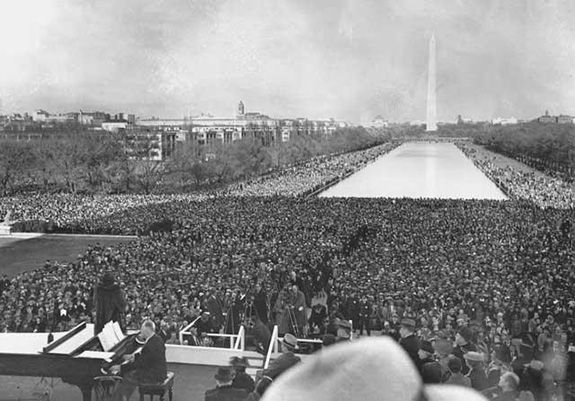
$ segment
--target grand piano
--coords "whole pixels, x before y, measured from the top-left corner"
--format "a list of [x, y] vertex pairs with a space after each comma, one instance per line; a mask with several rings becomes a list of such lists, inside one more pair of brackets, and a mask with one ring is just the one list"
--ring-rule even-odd
[[[102, 376], [107, 369], [113, 365], [122, 363], [124, 355], [135, 352], [141, 345], [136, 340], [136, 334], [125, 336], [118, 330], [114, 330], [117, 336], [94, 336], [94, 325], [83, 322], [66, 333], [57, 336], [54, 341], [48, 344], [48, 333], [16, 333], [2, 336], [3, 340], [0, 346], [0, 375], [16, 376], [49, 377], [61, 378], [64, 382], [79, 387], [83, 397], [83, 401], [90, 401], [95, 377]], [[107, 332], [112, 333], [111, 325]]]

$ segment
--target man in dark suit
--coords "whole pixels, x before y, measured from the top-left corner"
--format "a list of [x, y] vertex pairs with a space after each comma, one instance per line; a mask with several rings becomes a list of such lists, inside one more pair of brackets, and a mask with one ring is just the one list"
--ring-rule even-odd
[[[456, 346], [453, 351], [453, 355], [457, 357], [462, 360], [465, 360], [464, 355], [469, 352], [474, 352], [478, 350], [472, 342], [473, 337], [473, 333], [471, 329], [466, 326], [462, 326], [456, 334], [455, 339]], [[469, 372], [469, 367], [466, 363], [462, 368], [462, 373], [466, 376]]]
[[399, 333], [401, 337], [399, 342], [400, 344], [408, 354], [411, 359], [415, 365], [417, 369], [421, 370], [421, 361], [419, 356], [420, 344], [418, 339], [415, 335], [415, 320], [411, 318], [405, 318], [401, 320], [400, 325]]
[[245, 389], [235, 388], [232, 386], [234, 378], [234, 372], [232, 367], [221, 367], [216, 374], [215, 377], [217, 384], [216, 388], [206, 391], [205, 396], [205, 401], [241, 401], [246, 399], [249, 394]]
[[266, 376], [274, 380], [281, 374], [302, 360], [294, 354], [294, 351], [298, 350], [297, 339], [293, 334], [286, 334], [283, 339], [282, 344], [282, 354], [270, 363], [268, 368], [263, 371], [263, 376]]
[[115, 394], [115, 400], [120, 401], [128, 400], [138, 385], [142, 383], [161, 383], [166, 379], [167, 373], [166, 358], [165, 353], [166, 351], [164, 343], [160, 337], [155, 332], [155, 325], [151, 320], [147, 320], [142, 324], [141, 331], [141, 336], [146, 340], [140, 352], [124, 356], [124, 364], [112, 367], [112, 374], [121, 374], [124, 379], [118, 388]]

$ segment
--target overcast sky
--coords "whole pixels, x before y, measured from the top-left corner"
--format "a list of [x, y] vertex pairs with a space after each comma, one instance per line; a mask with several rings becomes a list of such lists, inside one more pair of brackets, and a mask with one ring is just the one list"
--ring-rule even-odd
[[142, 116], [179, 117], [206, 111], [219, 116], [231, 116], [241, 98], [249, 111], [260, 111], [275, 117], [339, 118], [354, 121], [368, 121], [378, 114], [395, 121], [425, 119], [428, 40], [434, 30], [437, 38], [438, 120], [454, 120], [458, 114], [480, 120], [499, 116], [534, 117], [545, 112], [575, 114], [575, 1], [569, 0], [155, 0], [0, 0], [0, 95], [4, 112], [29, 111], [40, 107], [52, 112], [82, 110], [126, 111]]

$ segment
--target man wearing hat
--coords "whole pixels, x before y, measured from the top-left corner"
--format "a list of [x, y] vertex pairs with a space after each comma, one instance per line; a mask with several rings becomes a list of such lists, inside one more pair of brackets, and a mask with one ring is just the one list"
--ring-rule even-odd
[[217, 384], [216, 388], [206, 391], [205, 396], [205, 401], [238, 401], [245, 400], [249, 394], [245, 389], [235, 388], [232, 386], [234, 378], [234, 371], [232, 367], [220, 367], [214, 377], [215, 377]]
[[452, 356], [453, 347], [452, 342], [444, 338], [437, 338], [433, 343], [433, 347], [439, 363], [441, 367], [442, 371], [442, 381], [445, 382], [449, 377], [451, 373], [449, 368], [448, 363]]
[[[478, 351], [472, 341], [473, 334], [472, 331], [469, 327], [465, 326], [460, 328], [456, 334], [455, 340], [456, 346], [453, 351], [453, 355], [464, 361], [464, 354], [472, 351], [474, 352]], [[464, 374], [468, 374], [469, 370], [468, 366], [464, 364], [462, 372]]]
[[279, 357], [272, 361], [270, 363], [269, 367], [263, 371], [263, 376], [266, 376], [274, 380], [281, 374], [302, 360], [294, 354], [294, 351], [298, 350], [297, 339], [293, 334], [286, 334], [282, 341], [282, 353]]
[[480, 391], [487, 389], [489, 385], [486, 374], [483, 367], [484, 360], [484, 356], [482, 353], [471, 351], [464, 354], [465, 360], [469, 368], [469, 372], [467, 376], [471, 381], [471, 385], [475, 390]]
[[235, 372], [235, 376], [232, 385], [233, 388], [240, 388], [244, 389], [249, 393], [253, 392], [255, 388], [255, 383], [251, 376], [246, 373], [246, 368], [249, 367], [249, 363], [246, 357], [239, 357], [235, 356], [230, 359], [230, 365], [234, 368]]
[[414, 332], [415, 328], [415, 320], [411, 318], [405, 318], [401, 320], [400, 325], [399, 333], [401, 338], [399, 342], [404, 349], [407, 353], [417, 368], [420, 369], [422, 365], [419, 355], [420, 345], [419, 341]]

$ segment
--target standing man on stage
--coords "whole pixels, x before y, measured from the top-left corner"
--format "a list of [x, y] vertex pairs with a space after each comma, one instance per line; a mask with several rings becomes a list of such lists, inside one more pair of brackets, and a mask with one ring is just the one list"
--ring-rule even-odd
[[280, 335], [281, 334], [291, 333], [297, 336], [303, 336], [303, 329], [306, 321], [305, 300], [305, 296], [298, 288], [296, 284], [286, 285], [288, 286], [279, 294], [275, 309], [279, 314], [278, 326]]
[[266, 291], [260, 283], [257, 283], [255, 287], [254, 305], [255, 311], [259, 318], [263, 323], [267, 325], [269, 321], [268, 317], [269, 313], [269, 302]]
[[113, 366], [111, 370], [113, 374], [122, 374], [123, 380], [116, 391], [114, 401], [128, 401], [130, 397], [137, 386], [142, 383], [161, 383], [166, 379], [167, 373], [166, 357], [165, 355], [166, 349], [163, 341], [155, 332], [155, 325], [151, 320], [147, 320], [142, 324], [141, 331], [141, 336], [146, 340], [140, 354], [124, 355], [125, 364]]
[[96, 287], [94, 291], [94, 303], [96, 311], [95, 334], [99, 334], [102, 330], [105, 324], [111, 321], [119, 323], [121, 328], [124, 329], [123, 317], [127, 307], [124, 291], [117, 285], [111, 272], [106, 272], [103, 276], [101, 281]]

